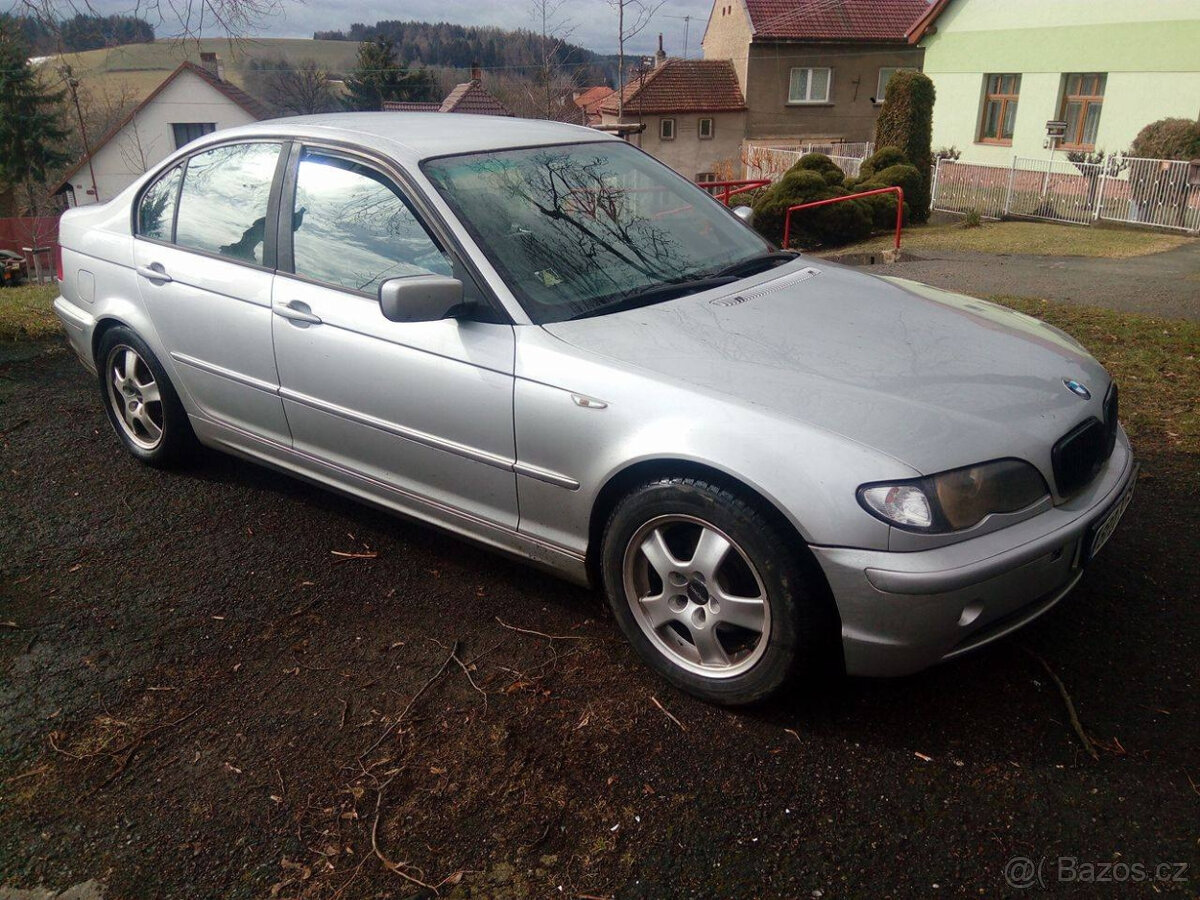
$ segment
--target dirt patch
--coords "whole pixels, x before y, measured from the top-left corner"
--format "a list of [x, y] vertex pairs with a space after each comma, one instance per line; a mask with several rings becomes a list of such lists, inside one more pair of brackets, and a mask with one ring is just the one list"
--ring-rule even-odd
[[[724, 712], [676, 693], [638, 665], [595, 596], [443, 535], [252, 465], [214, 454], [185, 472], [160, 472], [139, 466], [120, 451], [78, 362], [58, 349], [0, 370], [0, 886], [65, 888], [96, 878], [106, 898], [431, 896], [498, 898], [812, 896], [1006, 893], [1003, 868], [1012, 856], [1190, 863], [1192, 882], [1155, 885], [1187, 894], [1197, 878], [1197, 706], [1199, 515], [1179, 476], [1195, 472], [1196, 458], [1164, 449], [1143, 457], [1144, 475], [1127, 520], [1070, 598], [1014, 641], [908, 679], [849, 682], [750, 712]], [[1022, 644], [1046, 659], [1071, 693], [1083, 725], [1101, 748], [1098, 763], [1081, 750], [1056, 687]]]

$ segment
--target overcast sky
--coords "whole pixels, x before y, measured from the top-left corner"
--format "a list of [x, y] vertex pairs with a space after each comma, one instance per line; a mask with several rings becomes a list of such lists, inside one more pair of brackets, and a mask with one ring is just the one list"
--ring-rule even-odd
[[[382, 19], [444, 21], [466, 25], [493, 25], [510, 29], [533, 28], [533, 18], [528, 0], [404, 0], [400, 2], [381, 0], [282, 0], [282, 14], [270, 16], [256, 34], [266, 37], [311, 37], [315, 30], [344, 29], [356, 21], [371, 24]], [[654, 52], [659, 31], [663, 32], [667, 52], [674, 56], [684, 55], [685, 23], [688, 33], [688, 56], [699, 57], [700, 42], [711, 6], [710, 0], [668, 0], [655, 14], [649, 26], [626, 47], [628, 53], [643, 54]], [[572, 41], [599, 52], [616, 52], [617, 12], [604, 0], [565, 0], [560, 15], [574, 24]], [[90, 5], [99, 12], [131, 12], [132, 0], [92, 0]], [[170, 23], [159, 26], [155, 29], [160, 37], [172, 36]], [[220, 36], [219, 32], [206, 32], [205, 36]], [[692, 16], [690, 23], [682, 21], [683, 16]], [[185, 0], [172, 0], [181, 6]]]

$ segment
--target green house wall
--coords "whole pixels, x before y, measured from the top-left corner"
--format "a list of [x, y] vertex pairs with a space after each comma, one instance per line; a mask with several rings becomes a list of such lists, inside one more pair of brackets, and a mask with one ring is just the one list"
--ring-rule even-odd
[[[1142, 126], [1166, 116], [1200, 118], [1200, 0], [951, 0], [935, 22], [936, 31], [920, 41], [925, 50], [924, 68], [937, 90], [933, 127], [933, 148], [956, 146], [964, 161], [1009, 163], [1014, 155], [1047, 157], [1045, 121], [1060, 118], [1064, 74], [1080, 72], [1108, 73], [1095, 149], [1112, 153], [1126, 150]], [[987, 74], [1020, 73], [1022, 78], [1012, 146], [999, 146], [977, 142]]]

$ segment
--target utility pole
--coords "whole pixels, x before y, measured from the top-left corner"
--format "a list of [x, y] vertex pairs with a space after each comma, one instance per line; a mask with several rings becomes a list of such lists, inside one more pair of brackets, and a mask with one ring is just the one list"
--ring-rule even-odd
[[91, 150], [77, 92], [78, 80], [74, 77], [70, 65], [63, 65], [60, 71], [64, 78], [68, 87], [76, 110], [92, 185], [92, 192], [96, 204], [100, 202], [99, 194], [94, 172]]

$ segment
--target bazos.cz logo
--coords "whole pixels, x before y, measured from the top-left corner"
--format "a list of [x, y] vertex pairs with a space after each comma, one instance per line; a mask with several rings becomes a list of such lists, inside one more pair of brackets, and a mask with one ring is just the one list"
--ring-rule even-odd
[[1036, 860], [1022, 855], [1008, 860], [1004, 868], [1005, 881], [1009, 887], [1020, 890], [1035, 887], [1047, 888], [1052, 883], [1098, 884], [1161, 883], [1185, 883], [1189, 881], [1189, 864], [1185, 862], [1167, 862], [1151, 863], [1116, 861], [1093, 862], [1067, 856], [1053, 858], [1041, 857]]

